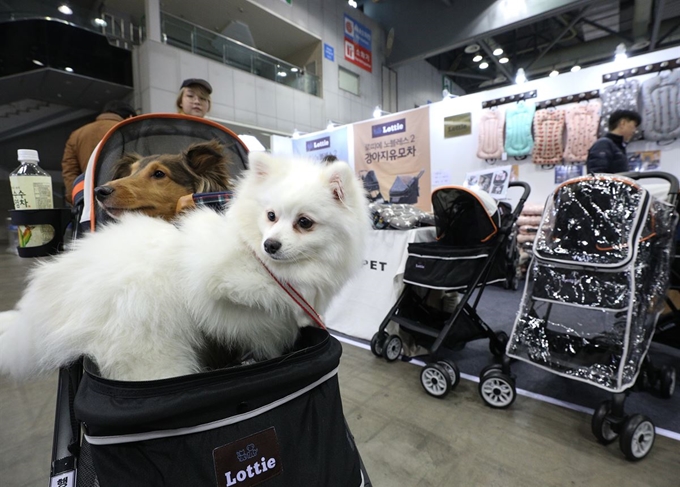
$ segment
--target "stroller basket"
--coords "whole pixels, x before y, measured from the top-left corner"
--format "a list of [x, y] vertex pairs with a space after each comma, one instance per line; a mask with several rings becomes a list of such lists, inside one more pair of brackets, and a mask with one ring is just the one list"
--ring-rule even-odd
[[265, 481], [272, 486], [310, 485], [337, 486], [362, 486], [363, 476], [359, 455], [344, 419], [337, 378], [337, 372], [342, 349], [339, 343], [324, 330], [308, 327], [301, 330], [301, 336], [292, 352], [279, 358], [250, 365], [233, 367], [200, 374], [148, 382], [122, 382], [103, 379], [86, 369], [76, 397], [74, 407], [77, 418], [85, 424], [85, 441], [90, 450], [100, 486], [122, 486], [255, 485]]
[[656, 321], [669, 281], [669, 271], [677, 214], [673, 206], [653, 198], [648, 191], [631, 179], [622, 176], [594, 175], [570, 180], [561, 185], [548, 200], [534, 246], [534, 257], [527, 273], [527, 285], [507, 349], [508, 356], [536, 364], [558, 374], [587, 382], [614, 393], [622, 392], [634, 384], [648, 350]]

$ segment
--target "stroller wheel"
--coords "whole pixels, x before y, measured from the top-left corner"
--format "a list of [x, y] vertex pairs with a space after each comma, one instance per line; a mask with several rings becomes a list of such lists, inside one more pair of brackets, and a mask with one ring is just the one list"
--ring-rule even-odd
[[634, 461], [643, 459], [651, 450], [653, 446], [655, 438], [655, 427], [651, 420], [645, 416], [640, 414], [634, 414], [624, 420], [622, 431], [619, 440], [621, 449], [627, 459]]
[[676, 382], [676, 368], [668, 366], [661, 367], [660, 393], [663, 398], [671, 398], [674, 394]]
[[434, 397], [441, 398], [445, 397], [451, 391], [451, 384], [449, 375], [446, 369], [438, 363], [433, 363], [425, 366], [421, 372], [420, 378], [421, 380], [421, 384], [427, 393]]
[[402, 342], [401, 338], [397, 335], [390, 335], [384, 343], [384, 346], [382, 352], [383, 357], [389, 362], [391, 362], [397, 359], [401, 353], [402, 346]]
[[514, 380], [505, 374], [497, 370], [489, 371], [480, 382], [478, 388], [479, 394], [487, 405], [494, 408], [501, 409], [507, 408], [513, 403], [516, 397], [516, 392]]
[[383, 354], [383, 350], [387, 335], [385, 332], [376, 332], [371, 340], [371, 352], [376, 356], [382, 358]]
[[591, 420], [591, 428], [594, 435], [601, 444], [607, 445], [613, 442], [618, 436], [616, 432], [612, 430], [610, 421], [605, 418], [611, 412], [612, 402], [608, 400], [602, 402], [595, 411]]
[[494, 370], [501, 371], [502, 369], [502, 365], [500, 364], [491, 364], [483, 368], [479, 375], [480, 381], [489, 373]]
[[505, 352], [506, 346], [509, 340], [507, 333], [503, 331], [499, 331], [495, 333], [496, 339], [490, 339], [489, 343], [489, 347], [490, 351], [493, 355], [498, 357], [502, 356]]
[[452, 390], [456, 388], [460, 381], [460, 372], [455, 362], [445, 359], [437, 362], [447, 373], [449, 377], [450, 389]]

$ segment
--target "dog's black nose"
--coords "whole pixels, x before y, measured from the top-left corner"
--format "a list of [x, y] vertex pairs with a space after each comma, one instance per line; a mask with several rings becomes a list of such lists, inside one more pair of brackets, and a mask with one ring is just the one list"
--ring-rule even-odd
[[99, 186], [94, 189], [95, 194], [97, 199], [102, 200], [106, 199], [114, 190], [112, 187], [104, 185], [105, 186]]
[[276, 253], [282, 246], [281, 242], [271, 239], [267, 239], [264, 243], [264, 248], [267, 253], [272, 255]]

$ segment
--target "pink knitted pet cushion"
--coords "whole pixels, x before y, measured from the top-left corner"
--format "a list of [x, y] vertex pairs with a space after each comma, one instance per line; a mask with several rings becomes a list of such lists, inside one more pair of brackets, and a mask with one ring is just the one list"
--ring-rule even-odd
[[561, 163], [563, 154], [563, 139], [565, 119], [565, 111], [560, 109], [544, 109], [536, 111], [534, 118], [534, 147], [532, 155], [534, 164], [557, 164]]
[[567, 139], [564, 154], [564, 160], [568, 162], [582, 162], [587, 160], [588, 152], [589, 149], [597, 139], [597, 133], [599, 124], [601, 109], [601, 102], [598, 100], [592, 100], [585, 104], [579, 104], [569, 108], [566, 112], [566, 123]]

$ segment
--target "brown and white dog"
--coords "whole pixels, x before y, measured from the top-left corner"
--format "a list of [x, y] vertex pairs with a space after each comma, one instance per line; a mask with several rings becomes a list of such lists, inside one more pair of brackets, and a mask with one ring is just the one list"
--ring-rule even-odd
[[167, 220], [173, 219], [181, 206], [177, 203], [181, 198], [191, 194], [229, 190], [232, 186], [229, 170], [230, 160], [224, 155], [222, 143], [214, 141], [194, 144], [181, 154], [165, 154], [143, 157], [135, 153], [127, 153], [117, 163], [112, 180], [94, 189], [95, 197], [99, 206], [105, 210], [107, 214], [116, 219], [126, 212], [137, 212]]

